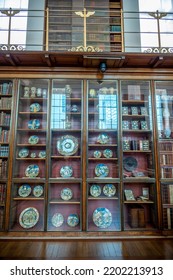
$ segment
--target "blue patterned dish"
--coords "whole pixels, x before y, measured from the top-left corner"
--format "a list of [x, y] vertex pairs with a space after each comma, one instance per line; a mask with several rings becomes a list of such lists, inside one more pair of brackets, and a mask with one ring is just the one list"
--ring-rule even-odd
[[41, 109], [41, 107], [39, 103], [34, 103], [30, 105], [30, 112], [39, 112]]
[[26, 168], [25, 173], [26, 176], [30, 178], [34, 178], [38, 176], [39, 172], [39, 166], [37, 165], [31, 164], [33, 165], [30, 165]]
[[60, 195], [62, 199], [66, 201], [70, 200], [73, 196], [73, 193], [71, 189], [69, 188], [65, 188], [61, 190], [61, 194]]
[[40, 197], [43, 193], [43, 186], [39, 185], [38, 185], [34, 187], [33, 191], [33, 195], [36, 197]]
[[24, 158], [28, 156], [29, 154], [29, 150], [26, 148], [22, 148], [19, 152], [19, 156], [20, 158]]
[[66, 178], [68, 178], [72, 176], [73, 174], [73, 170], [71, 166], [62, 166], [60, 170], [60, 173], [61, 177]]
[[101, 187], [99, 185], [95, 184], [93, 184], [90, 188], [90, 193], [93, 197], [97, 197], [101, 195]]
[[97, 164], [95, 168], [95, 173], [97, 177], [107, 177], [109, 173], [109, 169], [107, 165], [103, 164]]
[[28, 140], [28, 143], [34, 145], [38, 143], [39, 139], [40, 138], [36, 135], [31, 135]]
[[97, 143], [103, 144], [107, 144], [109, 142], [109, 138], [108, 134], [104, 133], [100, 133], [102, 134], [99, 134], [97, 139]]
[[34, 227], [37, 223], [39, 219], [39, 213], [37, 209], [33, 207], [29, 207], [29, 208], [24, 209], [21, 213], [19, 217], [19, 222], [22, 227], [26, 229], [28, 229]]
[[101, 207], [96, 209], [95, 210], [93, 213], [93, 221], [96, 226], [100, 228], [107, 228], [111, 225], [112, 221], [112, 215], [110, 211], [106, 208]]
[[23, 184], [23, 185], [19, 187], [18, 192], [19, 196], [22, 197], [28, 197], [31, 193], [31, 189], [30, 185], [26, 184]]
[[38, 129], [40, 126], [40, 120], [38, 119], [32, 119], [34, 120], [29, 120], [28, 123], [28, 128], [32, 130]]
[[74, 227], [78, 225], [79, 223], [79, 218], [77, 214], [70, 214], [67, 219], [67, 223], [70, 227]]
[[52, 218], [51, 221], [53, 226], [56, 227], [61, 227], [59, 226], [63, 225], [64, 222], [64, 218], [62, 214], [60, 213], [55, 213]]
[[106, 184], [103, 188], [103, 192], [107, 197], [111, 197], [115, 195], [116, 191], [116, 187], [112, 184]]
[[112, 150], [109, 149], [105, 149], [103, 152], [103, 156], [106, 158], [110, 158], [114, 155], [113, 154]]
[[73, 155], [77, 152], [78, 148], [78, 139], [75, 137], [71, 135], [66, 135], [61, 137], [60, 137], [57, 142], [57, 148], [58, 152], [62, 155], [68, 156]]

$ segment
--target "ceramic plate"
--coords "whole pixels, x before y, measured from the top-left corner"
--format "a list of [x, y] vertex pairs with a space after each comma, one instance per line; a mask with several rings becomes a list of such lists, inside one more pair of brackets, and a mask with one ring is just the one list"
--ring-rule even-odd
[[115, 195], [116, 191], [116, 187], [112, 184], [106, 184], [103, 188], [103, 192], [107, 197], [111, 197]]
[[37, 209], [33, 207], [29, 207], [29, 208], [24, 209], [21, 213], [19, 217], [19, 222], [22, 227], [26, 229], [28, 229], [34, 227], [37, 223], [39, 219], [39, 213]]
[[38, 156], [41, 158], [46, 158], [46, 151], [40, 151]]
[[99, 134], [97, 139], [97, 143], [103, 144], [107, 144], [109, 141], [109, 137], [106, 133], [102, 133], [100, 134]]
[[131, 172], [135, 169], [137, 168], [137, 160], [133, 157], [126, 157], [123, 161], [123, 165], [125, 170]]
[[112, 221], [112, 215], [110, 211], [106, 208], [100, 207], [102, 208], [97, 208], [93, 213], [93, 221], [96, 226], [100, 228], [107, 228], [111, 225]]
[[30, 185], [26, 184], [23, 184], [23, 185], [19, 187], [18, 192], [19, 196], [22, 197], [28, 197], [31, 193], [31, 189]]
[[38, 176], [39, 172], [39, 168], [38, 165], [31, 164], [33, 165], [30, 165], [26, 168], [25, 173], [26, 176], [30, 178], [34, 178], [34, 177]]
[[107, 177], [109, 173], [109, 169], [107, 165], [103, 164], [97, 164], [95, 168], [95, 173], [97, 177]]
[[60, 227], [64, 222], [64, 218], [62, 214], [60, 213], [55, 213], [52, 218], [51, 221], [53, 226], [56, 227]]
[[59, 140], [58, 138], [57, 144], [57, 148], [58, 152], [62, 155], [68, 156], [73, 155], [77, 152], [78, 148], [78, 139], [76, 137], [69, 135], [64, 135], [66, 136], [62, 136]]
[[34, 103], [30, 105], [30, 112], [39, 112], [41, 109], [41, 107], [39, 103]]
[[93, 197], [97, 197], [101, 195], [101, 187], [99, 185], [95, 184], [93, 184], [90, 188], [90, 193]]
[[100, 158], [101, 156], [101, 152], [97, 150], [95, 151], [94, 152], [94, 157], [96, 158]]
[[33, 195], [36, 197], [40, 197], [43, 193], [43, 186], [39, 185], [38, 185], [34, 187], [33, 191]]
[[39, 139], [39, 137], [35, 135], [33, 135], [29, 137], [28, 142], [29, 144], [33, 144], [33, 145], [38, 143]]
[[32, 119], [34, 120], [29, 120], [28, 123], [28, 128], [32, 130], [38, 129], [40, 126], [40, 120], [38, 119]]
[[73, 170], [71, 166], [62, 166], [60, 170], [60, 173], [61, 177], [66, 178], [68, 178], [72, 176], [73, 174]]
[[103, 156], [106, 158], [110, 158], [114, 155], [113, 154], [112, 150], [109, 149], [105, 149], [103, 152]]
[[70, 227], [74, 227], [78, 225], [79, 223], [79, 218], [77, 214], [70, 214], [67, 219], [67, 223]]
[[19, 152], [19, 154], [18, 154], [20, 158], [24, 158], [28, 156], [29, 154], [29, 150], [26, 148], [22, 148]]
[[70, 200], [73, 196], [73, 193], [71, 189], [69, 188], [65, 188], [61, 190], [61, 194], [60, 195], [62, 199], [66, 201]]

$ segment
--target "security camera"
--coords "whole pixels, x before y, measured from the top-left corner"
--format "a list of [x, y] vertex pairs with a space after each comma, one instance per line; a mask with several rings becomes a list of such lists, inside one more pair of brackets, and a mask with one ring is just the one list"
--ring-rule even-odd
[[101, 62], [99, 66], [100, 71], [103, 73], [106, 71], [107, 67], [106, 63], [105, 62]]

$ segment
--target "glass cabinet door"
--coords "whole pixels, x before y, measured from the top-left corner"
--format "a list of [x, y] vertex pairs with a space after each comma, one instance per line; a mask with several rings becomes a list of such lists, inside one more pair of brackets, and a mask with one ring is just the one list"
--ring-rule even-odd
[[123, 163], [123, 180], [124, 214], [124, 230], [137, 229], [147, 229], [156, 227], [157, 223], [156, 198], [155, 173], [154, 156], [153, 137], [152, 106], [150, 90], [150, 81], [130, 81], [126, 80], [121, 82], [122, 104], [122, 141]]
[[11, 121], [12, 99], [12, 93], [13, 81], [9, 80], [0, 80], [0, 231], [4, 229], [4, 219], [5, 209], [6, 193], [8, 178], [7, 180], [8, 174], [7, 170], [8, 166], [9, 149], [10, 133]]
[[115, 231], [120, 230], [120, 201], [119, 196], [120, 192], [119, 187], [119, 176], [118, 153], [118, 108], [117, 85], [116, 81], [105, 81], [100, 84], [96, 81], [88, 81], [88, 117], [87, 156], [88, 160], [87, 167], [87, 193], [88, 197], [87, 214], [88, 217], [87, 226], [88, 231]]
[[51, 114], [50, 129], [51, 153], [49, 173], [50, 173], [49, 190], [49, 202], [48, 225], [48, 230], [55, 231], [77, 231], [81, 230], [82, 220], [81, 212], [82, 178], [82, 137], [83, 119], [82, 115], [83, 111], [82, 104], [82, 98], [83, 94], [82, 89], [82, 82], [79, 80], [68, 80], [64, 79], [62, 80], [53, 80], [51, 98]]
[[21, 79], [19, 87], [18, 110], [17, 115], [15, 151], [13, 165], [13, 176], [12, 195], [10, 223], [10, 230], [20, 230], [40, 231], [44, 229], [44, 205], [46, 170], [46, 155], [47, 151], [46, 147], [47, 139], [47, 108], [48, 86], [48, 80], [42, 79]]
[[159, 157], [160, 177], [161, 191], [162, 195], [163, 217], [163, 229], [173, 229], [173, 81], [156, 81], [155, 84], [155, 91], [157, 118], [158, 145]]

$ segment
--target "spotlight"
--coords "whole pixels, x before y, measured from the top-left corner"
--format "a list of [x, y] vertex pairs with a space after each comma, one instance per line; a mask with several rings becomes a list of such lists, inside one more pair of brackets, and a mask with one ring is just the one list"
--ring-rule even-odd
[[106, 63], [105, 62], [101, 62], [99, 66], [100, 71], [103, 73], [106, 71], [107, 67]]

